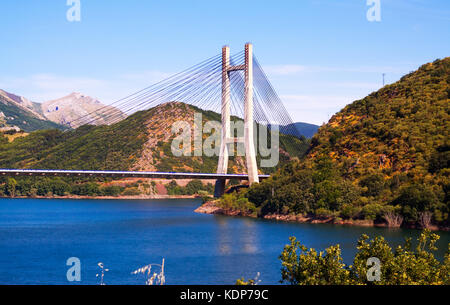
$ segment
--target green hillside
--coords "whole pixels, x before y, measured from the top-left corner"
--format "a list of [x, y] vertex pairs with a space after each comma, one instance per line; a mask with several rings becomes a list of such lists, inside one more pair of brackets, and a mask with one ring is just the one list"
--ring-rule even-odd
[[[220, 120], [220, 115], [213, 112], [206, 112], [195, 107], [180, 103], [169, 103], [148, 110], [139, 112], [120, 122], [109, 126], [83, 126], [77, 129], [64, 132], [57, 130], [50, 130], [33, 132], [29, 136], [16, 139], [14, 142], [0, 144], [0, 167], [7, 168], [73, 169], [118, 170], [140, 170], [149, 169], [171, 171], [215, 172], [217, 164], [217, 157], [174, 157], [171, 153], [170, 146], [175, 135], [171, 135], [171, 126], [175, 121], [183, 119], [187, 120], [192, 119], [195, 111], [203, 114], [203, 121]], [[309, 144], [306, 140], [302, 140], [282, 135], [280, 141], [281, 150], [289, 152], [293, 156], [300, 157], [306, 153]], [[237, 172], [242, 171], [241, 160], [236, 159], [231, 157], [230, 168]], [[290, 158], [283, 151], [280, 157], [281, 161], [286, 161]], [[274, 171], [270, 169], [265, 172]]]
[[245, 196], [260, 210], [260, 216], [272, 213], [287, 214], [299, 214], [325, 218], [329, 217], [338, 221], [347, 220], [373, 220], [380, 223], [387, 222], [392, 226], [399, 225], [399, 218], [395, 219], [395, 215], [403, 218], [402, 226], [429, 226], [433, 224], [448, 227], [449, 200], [450, 148], [449, 138], [450, 126], [449, 114], [450, 110], [449, 96], [450, 92], [450, 57], [421, 66], [417, 71], [404, 76], [401, 80], [349, 105], [332, 117], [329, 123], [320, 128], [317, 134], [312, 138], [310, 151], [304, 160], [286, 165], [268, 180], [251, 188]]
[[0, 123], [6, 124], [8, 126], [16, 126], [25, 132], [29, 132], [37, 130], [48, 129], [65, 129], [65, 127], [50, 121], [46, 120], [42, 120], [34, 116], [29, 112], [14, 105], [5, 100], [3, 96], [0, 95], [0, 112], [4, 113], [4, 117], [0, 119]]
[[[141, 170], [191, 172], [216, 172], [217, 157], [174, 157], [171, 152], [171, 144], [175, 135], [171, 131], [172, 124], [176, 121], [182, 120], [192, 123], [195, 113], [202, 113], [203, 121], [220, 120], [220, 114], [203, 111], [195, 107], [180, 103], [167, 103], [148, 110], [139, 112], [118, 123], [108, 126], [83, 126], [74, 130], [62, 131], [54, 129], [33, 132], [25, 137], [20, 137], [9, 143], [5, 137], [0, 134], [0, 168], [112, 170]], [[112, 183], [111, 179], [93, 178], [38, 178], [28, 177], [8, 178], [0, 177], [0, 196], [55, 196], [71, 195], [104, 196], [155, 194], [157, 186], [141, 180], [124, 186]], [[303, 157], [309, 146], [309, 140], [280, 135], [280, 164], [286, 163], [291, 157]], [[185, 187], [180, 187], [174, 182], [165, 187], [169, 194], [191, 194], [212, 193], [213, 185], [203, 185], [199, 180], [193, 180]], [[241, 173], [244, 171], [244, 159], [240, 157], [230, 157], [229, 172]], [[267, 173], [274, 172], [274, 167], [263, 170]]]

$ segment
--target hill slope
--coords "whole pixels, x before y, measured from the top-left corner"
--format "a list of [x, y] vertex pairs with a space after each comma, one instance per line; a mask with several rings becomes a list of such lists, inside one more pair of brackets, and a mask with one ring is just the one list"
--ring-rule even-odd
[[353, 176], [357, 177], [364, 174], [372, 168], [381, 170], [388, 176], [413, 170], [425, 173], [428, 168], [432, 156], [438, 148], [445, 144], [449, 133], [449, 109], [450, 58], [423, 65], [418, 71], [403, 77], [399, 82], [387, 86], [363, 99], [350, 104], [332, 118], [328, 124], [319, 130], [312, 142], [311, 157], [327, 154], [343, 167], [347, 164], [356, 164], [353, 168]]
[[2, 90], [0, 90], [0, 127], [15, 126], [27, 132], [42, 129], [51, 129], [53, 128], [64, 129], [63, 126], [47, 120], [39, 111], [39, 104], [34, 103], [24, 98], [12, 94]]
[[[220, 120], [220, 115], [213, 112], [207, 112], [183, 103], [172, 102], [144, 111], [139, 112], [116, 124], [97, 126], [83, 126], [75, 130], [64, 132], [55, 130], [35, 132], [26, 137], [18, 139], [11, 143], [0, 145], [0, 167], [7, 168], [41, 168], [84, 169], [143, 170], [198, 172], [216, 172], [217, 157], [174, 157], [171, 152], [172, 139], [176, 136], [171, 132], [172, 123], [181, 120], [193, 124], [194, 112], [202, 113], [203, 121]], [[302, 156], [308, 148], [307, 142], [281, 135], [280, 142], [281, 152], [280, 159], [286, 162], [289, 158], [287, 151], [293, 156]], [[243, 172], [244, 161], [242, 157], [231, 158], [229, 166], [231, 172]], [[265, 172], [274, 171], [269, 169]]]
[[10, 99], [17, 103], [21, 108], [25, 108], [26, 110], [30, 111], [37, 117], [44, 120], [45, 118], [42, 111], [41, 104], [33, 102], [28, 99], [24, 97], [13, 94], [0, 89], [0, 95], [1, 95]]
[[[349, 105], [332, 117], [329, 123], [321, 127], [312, 140], [312, 146], [305, 160], [287, 165], [270, 179], [250, 189], [246, 196], [261, 209], [261, 214], [276, 213], [284, 214], [293, 213], [305, 213], [319, 217], [339, 217], [345, 219], [363, 219], [384, 222], [391, 215], [399, 215], [404, 219], [403, 225], [429, 226], [431, 222], [443, 226], [448, 226], [450, 179], [450, 144], [449, 140], [450, 128], [449, 118], [450, 110], [450, 57], [421, 66], [417, 71], [404, 76], [401, 80]], [[398, 225], [391, 219], [390, 225]]]

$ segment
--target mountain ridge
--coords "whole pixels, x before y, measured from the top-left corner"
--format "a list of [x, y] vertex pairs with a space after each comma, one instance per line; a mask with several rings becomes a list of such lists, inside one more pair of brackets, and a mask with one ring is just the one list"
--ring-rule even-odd
[[320, 127], [320, 126], [317, 125], [304, 122], [295, 122], [295, 123], [287, 125], [287, 127], [290, 127], [292, 125], [297, 129], [299, 133], [307, 138], [312, 138], [317, 132]]
[[73, 92], [70, 94], [60, 98], [48, 101], [41, 104], [42, 112], [47, 119], [59, 124], [69, 126], [67, 127], [76, 128], [85, 124], [100, 125], [110, 123], [105, 118], [105, 113], [108, 113], [107, 118], [112, 116], [119, 120], [126, 118], [126, 116], [123, 112], [116, 108], [111, 106], [102, 104], [99, 100], [77, 92]]
[[7, 129], [20, 129], [26, 132], [42, 129], [50, 129], [54, 128], [61, 129], [65, 129], [65, 127], [50, 121], [40, 114], [35, 109], [36, 105], [30, 101], [2, 90], [0, 90], [0, 128]]
[[[85, 95], [81, 93], [75, 92], [60, 98], [40, 103], [33, 102], [26, 98], [0, 89], [0, 112], [3, 113], [1, 122], [4, 128], [20, 128], [27, 132], [43, 129], [54, 128], [62, 129], [69, 128], [76, 128], [82, 125], [87, 124], [98, 125], [111, 123], [104, 119], [112, 115], [118, 120], [124, 119], [126, 115], [118, 109], [112, 106], [102, 104], [99, 100]], [[33, 122], [27, 127], [27, 121]]]

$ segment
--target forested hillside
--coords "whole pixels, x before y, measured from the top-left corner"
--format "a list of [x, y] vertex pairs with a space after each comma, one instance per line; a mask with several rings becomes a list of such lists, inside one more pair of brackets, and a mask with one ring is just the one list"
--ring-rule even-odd
[[[200, 172], [216, 172], [217, 157], [176, 157], [172, 155], [171, 144], [176, 135], [171, 132], [172, 124], [177, 121], [185, 121], [193, 124], [195, 112], [202, 113], [203, 123], [207, 121], [220, 120], [219, 114], [212, 112], [207, 112], [189, 105], [178, 103], [168, 103], [148, 110], [139, 112], [120, 122], [112, 125], [92, 126], [83, 126], [77, 129], [64, 132], [53, 130], [40, 131], [32, 133], [28, 136], [18, 139], [11, 143], [4, 143], [0, 148], [0, 167], [7, 168], [74, 169], [87, 169], [100, 170], [104, 169], [119, 170], [150, 170]], [[285, 161], [289, 159], [288, 153], [296, 157], [304, 155], [308, 147], [307, 141], [281, 135], [280, 146], [282, 151], [280, 158]], [[237, 173], [242, 172], [244, 162], [242, 157], [231, 157], [230, 169]], [[209, 134], [203, 134], [204, 140]]]
[[402, 225], [427, 227], [433, 224], [448, 227], [449, 200], [450, 126], [449, 114], [450, 110], [450, 57], [421, 66], [417, 71], [404, 76], [401, 80], [349, 105], [332, 117], [328, 124], [324, 125], [312, 139], [311, 148], [305, 160], [288, 164], [269, 179], [251, 188], [247, 193], [238, 195], [245, 198], [259, 210], [260, 215], [266, 215], [270, 213], [304, 215], [342, 220], [373, 220], [377, 222], [386, 222], [392, 226]]
[[[118, 123], [112, 125], [92, 126], [83, 126], [76, 129], [63, 132], [59, 130], [47, 130], [34, 132], [25, 137], [17, 138], [10, 144], [0, 133], [0, 168], [55, 169], [114, 170], [136, 170], [216, 173], [218, 157], [194, 156], [174, 157], [171, 151], [171, 144], [176, 135], [171, 132], [172, 124], [177, 121], [186, 121], [193, 127], [194, 119], [194, 113], [201, 113], [203, 121], [220, 121], [220, 115], [216, 113], [205, 111], [183, 103], [172, 102], [139, 112]], [[285, 163], [292, 157], [302, 157], [306, 152], [309, 146], [309, 141], [305, 139], [298, 139], [290, 136], [280, 135], [280, 163]], [[243, 157], [230, 157], [229, 172], [234, 173], [241, 173], [245, 170]], [[37, 178], [27, 178], [27, 183], [32, 185], [37, 183]], [[72, 179], [61, 179], [72, 185], [77, 182]], [[261, 169], [264, 173], [274, 172], [274, 168]], [[204, 134], [203, 139], [210, 135]], [[5, 189], [3, 193], [8, 193]]]

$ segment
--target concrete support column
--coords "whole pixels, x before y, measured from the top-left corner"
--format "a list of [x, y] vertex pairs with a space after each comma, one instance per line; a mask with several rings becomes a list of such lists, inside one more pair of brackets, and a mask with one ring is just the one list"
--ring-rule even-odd
[[245, 94], [244, 117], [244, 138], [246, 154], [246, 163], [247, 171], [249, 178], [249, 184], [258, 183], [259, 181], [258, 171], [256, 159], [256, 155], [254, 141], [254, 130], [253, 107], [253, 44], [247, 43], [245, 47]]
[[[246, 164], [249, 184], [258, 183], [259, 179], [256, 157], [254, 135], [253, 102], [253, 44], [247, 43], [245, 47], [245, 61], [244, 65], [230, 67], [230, 51], [228, 46], [223, 47], [222, 52], [222, 107], [221, 111], [222, 125], [222, 132], [221, 145], [217, 173], [220, 174], [226, 174], [228, 165], [229, 151], [228, 143], [233, 143], [242, 139], [237, 139], [230, 135], [230, 80], [229, 73], [232, 71], [245, 70], [244, 115], [244, 140], [246, 159]], [[215, 189], [215, 197], [219, 197], [223, 195], [225, 190], [225, 179], [217, 179]]]
[[229, 154], [227, 141], [230, 137], [230, 79], [228, 70], [230, 65], [230, 50], [228, 46], [224, 46], [222, 49], [222, 97], [221, 114], [222, 126], [221, 145], [219, 157], [219, 161], [217, 171], [218, 174], [226, 174], [227, 172]]
[[[222, 49], [222, 97], [221, 114], [222, 128], [221, 143], [218, 166], [217, 171], [218, 174], [226, 174], [227, 172], [229, 155], [228, 144], [227, 144], [230, 137], [230, 79], [228, 70], [230, 66], [230, 50], [228, 46], [224, 46]], [[215, 197], [219, 197], [223, 195], [225, 190], [225, 186], [226, 180], [222, 179], [218, 179], [216, 182], [215, 191]]]

